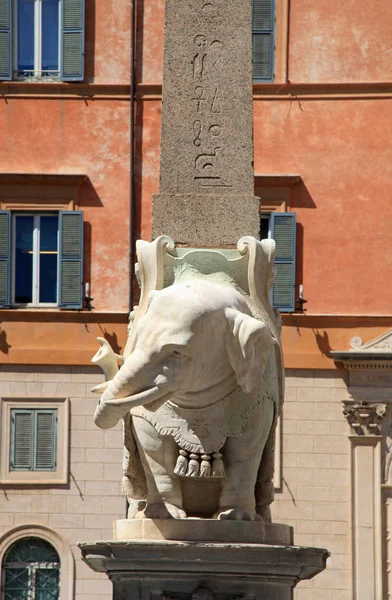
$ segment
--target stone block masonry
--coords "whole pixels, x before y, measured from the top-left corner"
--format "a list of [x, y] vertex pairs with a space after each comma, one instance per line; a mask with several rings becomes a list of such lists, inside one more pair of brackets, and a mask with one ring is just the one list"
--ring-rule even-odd
[[111, 600], [113, 587], [106, 577], [91, 570], [80, 560], [80, 551], [76, 545], [79, 541], [112, 539], [112, 520], [124, 518], [126, 511], [126, 500], [120, 490], [122, 450], [122, 432], [119, 426], [110, 431], [110, 440], [94, 426], [92, 417], [98, 398], [91, 395], [90, 388], [103, 380], [103, 374], [96, 367], [16, 366], [0, 366], [0, 396], [5, 397], [29, 398], [70, 397], [70, 429], [69, 433], [70, 457], [69, 482], [65, 485], [49, 485], [5, 486], [0, 492], [0, 545], [7, 544], [7, 534], [17, 526], [28, 528], [35, 525], [42, 525], [57, 533], [70, 547], [75, 560], [75, 594], [71, 600]]
[[350, 506], [350, 446], [348, 425], [342, 411], [342, 399], [348, 397], [345, 375], [340, 372], [333, 372], [288, 369], [286, 373], [286, 391], [282, 419], [282, 486], [275, 496], [272, 512], [273, 521], [293, 525], [295, 543], [299, 545], [326, 547], [331, 553], [326, 570], [310, 581], [301, 582], [295, 590], [294, 595], [295, 600], [352, 600], [351, 581]]

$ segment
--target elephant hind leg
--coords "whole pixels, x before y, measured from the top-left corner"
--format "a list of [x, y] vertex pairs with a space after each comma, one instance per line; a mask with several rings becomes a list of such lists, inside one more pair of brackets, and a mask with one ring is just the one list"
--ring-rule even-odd
[[133, 421], [134, 432], [147, 482], [147, 505], [144, 511], [144, 517], [156, 519], [179, 518], [186, 518], [187, 516], [183, 509], [182, 493], [180, 479], [175, 476], [174, 469], [177, 458], [177, 446], [172, 437], [160, 435], [152, 425], [143, 418], [134, 416]]
[[257, 408], [248, 420], [242, 435], [236, 438], [228, 438], [223, 449], [225, 463], [226, 477], [222, 483], [222, 489], [219, 506], [214, 518], [233, 520], [260, 520], [260, 515], [256, 515], [255, 487], [264, 448], [268, 438], [271, 427], [273, 423], [274, 407], [271, 400], [267, 399]]
[[278, 417], [275, 415], [267, 441], [265, 445], [261, 462], [257, 479], [255, 491], [256, 501], [256, 513], [266, 522], [272, 522], [270, 507], [274, 500], [274, 493], [275, 489], [274, 484], [275, 457], [276, 437], [276, 433]]

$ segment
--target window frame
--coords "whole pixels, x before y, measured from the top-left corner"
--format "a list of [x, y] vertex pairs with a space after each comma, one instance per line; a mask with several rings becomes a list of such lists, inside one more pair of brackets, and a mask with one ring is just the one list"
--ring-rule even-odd
[[[27, 472], [52, 472], [56, 470], [57, 458], [57, 423], [58, 419], [57, 408], [25, 408], [11, 408], [10, 415], [11, 427], [10, 438], [10, 463], [9, 467], [10, 471]], [[15, 462], [15, 450], [16, 446], [15, 437], [15, 421], [14, 417], [19, 414], [27, 414], [31, 415], [31, 420], [30, 427], [31, 431], [30, 448], [30, 456], [32, 467], [21, 467], [17, 468], [13, 466]], [[51, 414], [52, 418], [53, 436], [52, 456], [53, 460], [53, 466], [39, 469], [37, 466], [37, 447], [38, 425], [38, 416], [42, 414]]]
[[[24, 485], [29, 484], [34, 485], [41, 484], [52, 485], [68, 483], [69, 429], [69, 398], [10, 398], [0, 397], [0, 484]], [[11, 413], [12, 409], [57, 409], [56, 446], [56, 469], [51, 471], [11, 470]]]
[[[10, 305], [19, 308], [51, 308], [58, 307], [59, 303], [59, 278], [60, 266], [59, 262], [60, 250], [60, 230], [59, 215], [58, 211], [46, 212], [34, 211], [36, 212], [11, 211], [11, 284]], [[36, 224], [42, 216], [54, 216], [55, 214], [58, 218], [57, 233], [57, 290], [55, 303], [48, 303], [36, 301], [39, 297], [40, 273], [40, 238], [40, 227], [36, 228]], [[33, 299], [31, 303], [19, 303], [15, 302], [16, 259], [16, 217], [21, 216], [32, 216], [34, 219], [33, 244], [33, 268], [32, 297]]]
[[[57, 591], [57, 595], [59, 595], [60, 589], [61, 560], [55, 547], [51, 543], [50, 545], [57, 555], [59, 561], [53, 562], [47, 561], [21, 562], [10, 562], [6, 560], [7, 555], [15, 544], [32, 539], [30, 535], [18, 540], [8, 547], [7, 551], [4, 556], [1, 567], [1, 589], [5, 589], [7, 569], [27, 571], [27, 587], [23, 591], [27, 591], [28, 595], [31, 600], [35, 600], [39, 588], [37, 588], [37, 575], [38, 571], [52, 570], [56, 570], [58, 574], [56, 583]], [[38, 539], [48, 544], [50, 543], [35, 535], [33, 539]]]
[[61, 45], [61, 29], [63, 5], [63, 0], [58, 0], [58, 71], [50, 71], [47, 73], [56, 73], [56, 75], [43, 76], [42, 63], [42, 2], [45, 0], [31, 0], [34, 4], [34, 69], [32, 72], [27, 70], [23, 73], [31, 73], [31, 75], [26, 75], [19, 73], [18, 66], [18, 0], [12, 0], [12, 28], [13, 32], [12, 67], [13, 79], [21, 81], [61, 81]]
[[42, 524], [36, 523], [32, 519], [31, 523], [19, 525], [8, 530], [2, 536], [0, 533], [0, 568], [2, 573], [2, 568], [4, 557], [13, 544], [19, 540], [28, 537], [38, 537], [50, 543], [55, 549], [60, 559], [61, 576], [59, 590], [59, 600], [69, 600], [74, 598], [75, 578], [75, 562], [71, 548], [65, 539], [56, 531]]

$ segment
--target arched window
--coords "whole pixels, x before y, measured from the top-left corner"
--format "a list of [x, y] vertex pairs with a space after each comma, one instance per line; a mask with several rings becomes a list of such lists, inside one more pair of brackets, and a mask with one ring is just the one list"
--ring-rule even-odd
[[58, 553], [50, 543], [38, 537], [26, 537], [17, 541], [9, 548], [4, 557], [2, 567], [2, 599], [7, 600], [59, 600], [59, 585], [60, 561]]

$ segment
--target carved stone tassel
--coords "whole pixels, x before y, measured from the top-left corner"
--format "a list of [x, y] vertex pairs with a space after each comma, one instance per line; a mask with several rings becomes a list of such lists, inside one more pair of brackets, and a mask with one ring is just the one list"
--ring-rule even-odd
[[188, 454], [185, 450], [181, 450], [180, 449], [179, 454], [174, 471], [175, 474], [180, 476], [184, 476], [187, 474], [188, 466]]
[[199, 472], [199, 466], [198, 455], [196, 454], [190, 454], [190, 459], [187, 472], [186, 475], [191, 477], [195, 477], [198, 476]]
[[201, 458], [202, 458], [202, 460], [200, 470], [200, 476], [203, 477], [210, 477], [211, 475], [211, 471], [210, 456], [206, 454], [203, 454]]
[[219, 477], [225, 477], [225, 472], [224, 467], [222, 459], [221, 461], [222, 454], [216, 451], [213, 455], [212, 470], [212, 476]]

